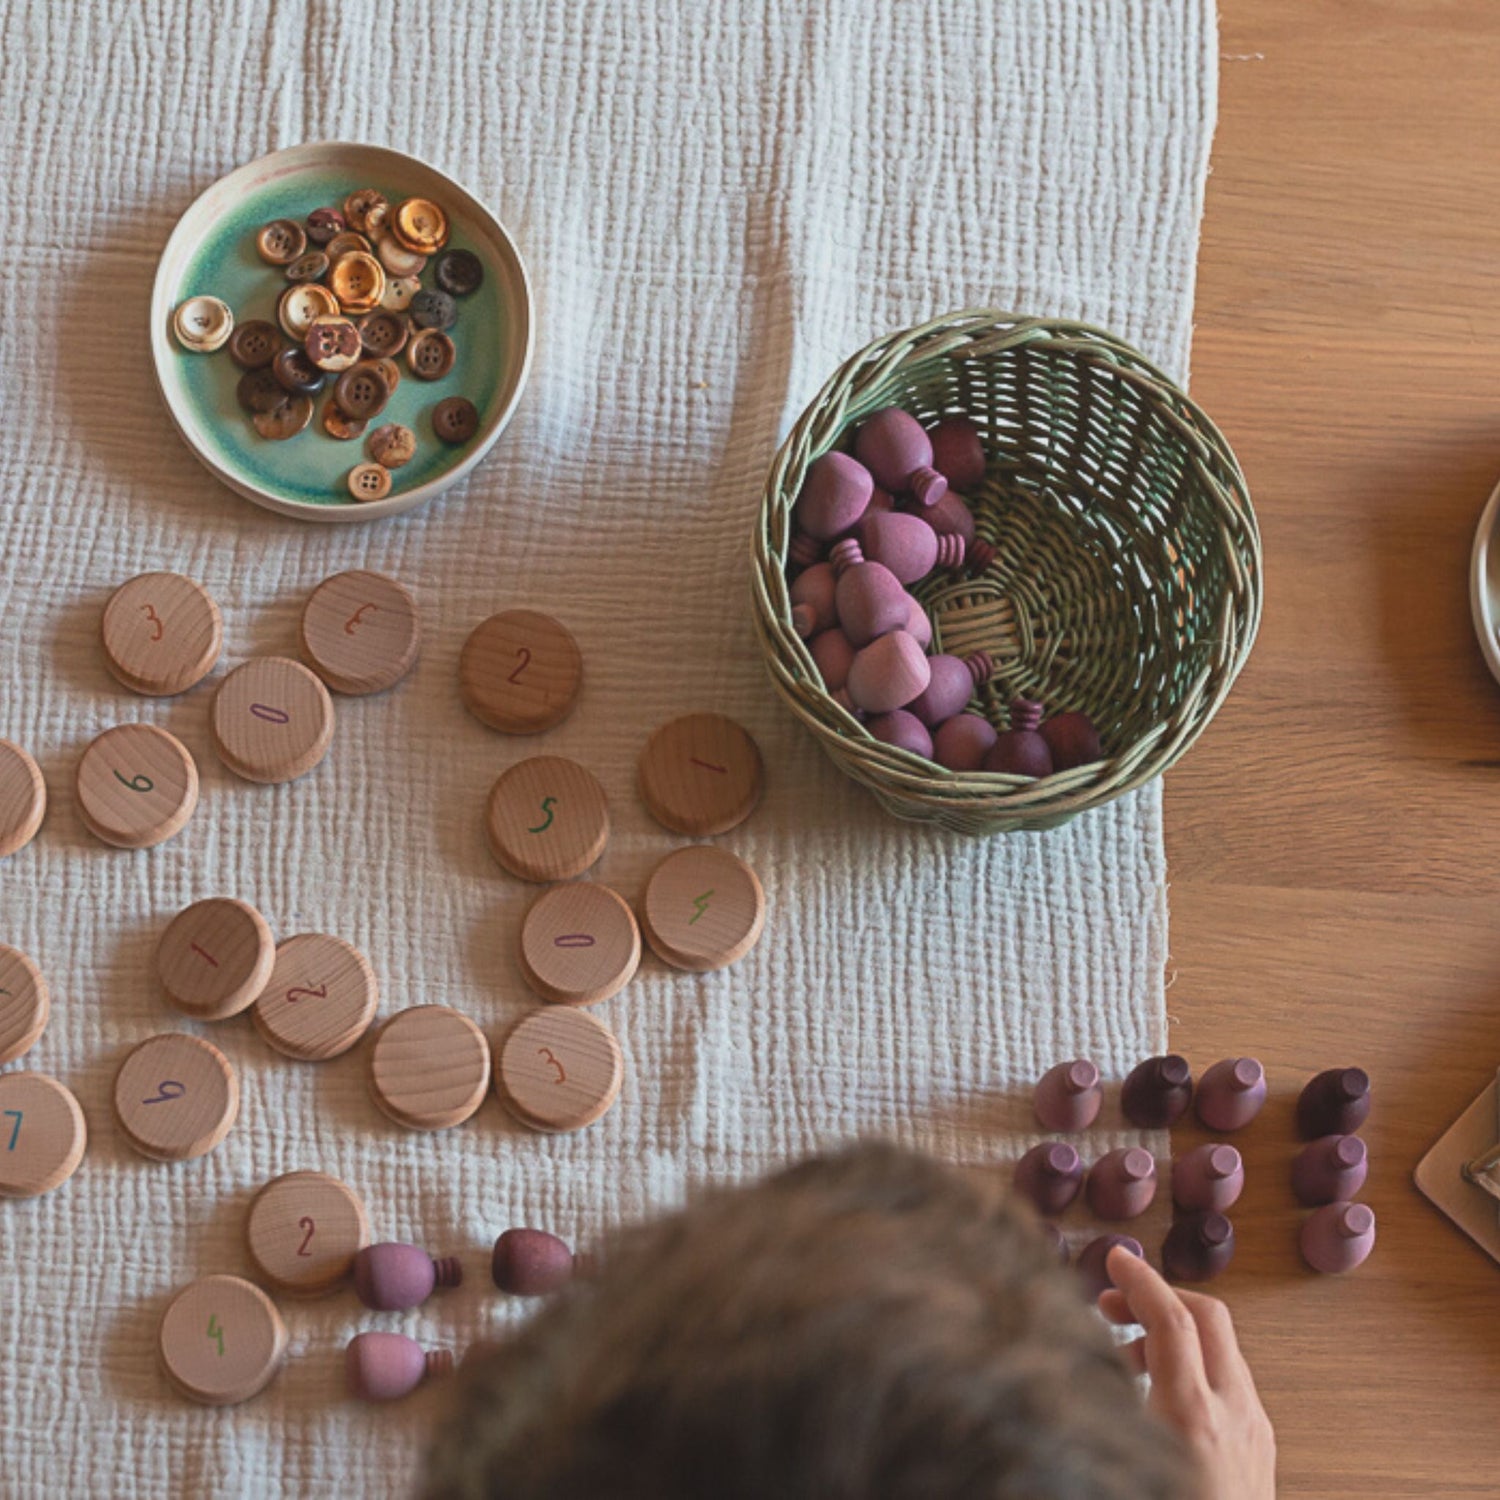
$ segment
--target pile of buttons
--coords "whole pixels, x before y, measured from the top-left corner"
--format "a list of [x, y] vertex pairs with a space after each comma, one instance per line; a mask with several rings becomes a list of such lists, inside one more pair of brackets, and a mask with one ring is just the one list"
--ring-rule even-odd
[[[287, 283], [276, 304], [276, 322], [256, 318], [236, 325], [232, 310], [220, 298], [202, 295], [187, 298], [175, 311], [172, 328], [181, 347], [196, 354], [226, 349], [242, 374], [236, 395], [260, 437], [274, 441], [289, 439], [311, 425], [315, 395], [332, 381], [319, 418], [324, 433], [337, 440], [357, 440], [386, 406], [402, 378], [398, 354], [416, 379], [438, 382], [451, 372], [457, 352], [449, 332], [458, 319], [458, 300], [475, 292], [484, 280], [483, 264], [470, 250], [446, 247], [450, 228], [443, 208], [428, 199], [408, 198], [394, 206], [373, 187], [351, 192], [340, 208], [316, 207], [302, 224], [283, 217], [261, 227], [254, 242], [261, 260], [282, 270]], [[393, 472], [416, 455], [417, 435], [399, 423], [384, 423], [368, 436], [369, 462], [355, 466], [346, 478], [355, 501], [377, 501], [390, 493]], [[450, 396], [432, 407], [432, 431], [442, 442], [458, 446], [473, 437], [480, 423], [477, 408], [464, 396]], [[431, 264], [433, 286], [424, 288], [421, 277]]]

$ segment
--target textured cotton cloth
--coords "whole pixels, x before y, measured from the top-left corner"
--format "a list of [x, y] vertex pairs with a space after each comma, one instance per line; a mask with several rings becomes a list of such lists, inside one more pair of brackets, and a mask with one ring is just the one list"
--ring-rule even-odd
[[[96, 0], [1, 3], [5, 262], [0, 319], [1, 732], [39, 757], [52, 801], [39, 838], [0, 866], [0, 936], [38, 961], [55, 996], [51, 1027], [24, 1062], [74, 1088], [89, 1119], [89, 1152], [72, 1182], [38, 1201], [0, 1201], [0, 1487], [7, 1497], [409, 1494], [440, 1398], [428, 1393], [377, 1414], [343, 1396], [341, 1350], [359, 1329], [392, 1327], [458, 1352], [519, 1314], [487, 1282], [487, 1248], [502, 1228], [528, 1223], [584, 1243], [606, 1226], [679, 1202], [691, 1183], [742, 1180], [816, 1148], [879, 1132], [966, 1162], [1005, 1164], [1035, 1138], [1028, 1087], [1048, 1063], [1090, 1055], [1113, 1077], [1164, 1042], [1165, 884], [1156, 787], [1046, 834], [969, 840], [893, 821], [831, 765], [772, 693], [749, 624], [749, 544], [763, 480], [778, 439], [840, 360], [875, 336], [972, 303], [1091, 320], [1185, 377], [1197, 237], [1217, 81], [1210, 0], [776, 0], [452, 3], [416, 12], [391, 0]], [[265, 151], [320, 138], [386, 143], [433, 162], [492, 204], [526, 254], [537, 291], [535, 368], [514, 424], [470, 481], [421, 512], [366, 527], [311, 527], [258, 510], [209, 478], [173, 432], [150, 375], [146, 312], [157, 258], [176, 218], [208, 183]], [[329, 931], [367, 953], [381, 981], [381, 1017], [416, 1003], [453, 1005], [495, 1037], [533, 1004], [515, 961], [520, 918], [536, 891], [502, 873], [484, 846], [483, 801], [500, 770], [540, 750], [580, 759], [608, 789], [615, 831], [594, 877], [636, 900], [652, 864], [683, 841], [654, 825], [634, 794], [634, 762], [652, 728], [695, 709], [731, 713], [758, 738], [769, 772], [763, 806], [724, 841], [760, 872], [770, 915], [756, 951], [728, 971], [693, 977], [648, 959], [629, 988], [595, 1012], [619, 1033], [628, 1071], [614, 1111], [576, 1136], [530, 1134], [491, 1098], [464, 1127], [429, 1136], [392, 1125], [367, 1096], [368, 1043], [324, 1066], [291, 1063], [263, 1045], [246, 1017], [201, 1027], [170, 1010], [153, 976], [154, 943], [180, 907], [214, 893], [254, 902], [279, 935]], [[249, 1404], [215, 1412], [186, 1403], [158, 1372], [155, 1326], [174, 1291], [207, 1272], [247, 1273], [244, 1214], [259, 1185], [296, 1167], [331, 1171], [362, 1194], [376, 1235], [464, 1256], [468, 1283], [410, 1315], [367, 1314], [349, 1292], [308, 1304], [281, 1299], [292, 1351], [279, 1380]], [[300, 604], [323, 576], [357, 566], [395, 574], [418, 596], [426, 642], [416, 673], [382, 697], [337, 700], [334, 748], [313, 775], [277, 788], [240, 782], [216, 758], [207, 733], [210, 696], [228, 668], [257, 653], [295, 654]], [[110, 1083], [129, 1047], [169, 1028], [200, 1032], [227, 1052], [243, 1084], [239, 1125], [210, 1156], [172, 1167], [136, 1156], [111, 1118]], [[498, 736], [460, 706], [455, 665], [466, 633], [490, 612], [523, 605], [554, 612], [578, 637], [587, 675], [576, 713], [538, 741]], [[118, 583], [148, 569], [175, 569], [204, 582], [224, 608], [225, 655], [210, 681], [174, 700], [133, 697], [107, 674], [96, 637], [103, 602]], [[151, 852], [106, 849], [80, 825], [71, 780], [83, 747], [107, 726], [137, 720], [170, 728], [197, 757], [203, 800], [182, 834]], [[1102, 1130], [1090, 1152], [1139, 1136]]]

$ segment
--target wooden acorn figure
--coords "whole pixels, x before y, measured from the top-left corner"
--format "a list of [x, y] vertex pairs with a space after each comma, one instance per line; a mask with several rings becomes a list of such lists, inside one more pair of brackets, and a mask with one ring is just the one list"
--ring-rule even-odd
[[1267, 1086], [1264, 1068], [1257, 1059], [1243, 1057], [1223, 1060], [1212, 1065], [1199, 1080], [1194, 1100], [1196, 1111], [1201, 1122], [1210, 1129], [1227, 1133], [1243, 1128], [1256, 1117], [1265, 1103]]
[[986, 756], [997, 741], [996, 731], [986, 718], [979, 714], [964, 712], [947, 719], [938, 729], [934, 737], [934, 757], [940, 765], [957, 772], [972, 772], [980, 769]]
[[836, 599], [836, 577], [832, 564], [820, 562], [805, 569], [792, 583], [789, 591], [792, 624], [797, 634], [805, 639], [834, 627], [837, 622]]
[[869, 719], [866, 727], [875, 739], [898, 748], [904, 749], [930, 760], [933, 755], [932, 738], [924, 723], [910, 711], [898, 709]]
[[962, 565], [967, 550], [961, 537], [951, 534], [939, 535], [921, 514], [894, 513], [867, 515], [859, 525], [857, 533], [864, 556], [889, 568], [903, 585], [917, 582], [938, 567], [953, 569]]
[[944, 418], [930, 430], [929, 435], [933, 455], [932, 464], [954, 489], [967, 492], [982, 483], [986, 469], [986, 461], [979, 428], [970, 418], [961, 415]]
[[883, 713], [905, 706], [925, 690], [930, 681], [929, 660], [914, 639], [903, 631], [897, 630], [878, 637], [857, 652], [850, 666], [846, 689], [856, 706], [870, 713]]
[[1080, 1251], [1074, 1265], [1080, 1277], [1085, 1298], [1091, 1303], [1096, 1302], [1101, 1293], [1114, 1285], [1107, 1269], [1107, 1260], [1111, 1250], [1118, 1247], [1139, 1258], [1144, 1258], [1144, 1249], [1140, 1241], [1131, 1236], [1118, 1234], [1106, 1234], [1095, 1237]]
[[1077, 1150], [1069, 1144], [1053, 1141], [1042, 1143], [1028, 1150], [1017, 1162], [1014, 1174], [1014, 1185], [1042, 1215], [1055, 1215], [1063, 1212], [1077, 1196], [1083, 1184], [1084, 1168]]
[[892, 631], [901, 629], [909, 617], [911, 597], [892, 573], [880, 563], [867, 561], [856, 538], [843, 538], [834, 548], [830, 558], [837, 578], [835, 600], [840, 626], [852, 645], [859, 648]]
[[842, 536], [860, 521], [871, 501], [874, 485], [870, 471], [854, 458], [839, 452], [828, 452], [813, 460], [808, 466], [801, 491], [793, 509], [794, 520], [807, 535], [826, 541]]
[[1374, 1247], [1376, 1227], [1374, 1211], [1364, 1204], [1337, 1201], [1316, 1209], [1303, 1224], [1300, 1233], [1300, 1248], [1305, 1261], [1313, 1270], [1326, 1274], [1339, 1274], [1355, 1268], [1368, 1257]]
[[1017, 696], [1010, 703], [1011, 728], [999, 734], [985, 756], [982, 769], [992, 772], [1029, 777], [1036, 779], [1053, 774], [1052, 750], [1038, 728], [1041, 722], [1042, 706], [1039, 702]]
[[960, 496], [950, 489], [937, 503], [921, 512], [921, 516], [938, 535], [955, 535], [962, 541], [965, 559], [975, 541], [976, 531], [975, 519], [970, 509]]
[[1291, 1175], [1292, 1191], [1300, 1204], [1315, 1207], [1342, 1200], [1352, 1200], [1365, 1183], [1368, 1169], [1367, 1147], [1359, 1136], [1346, 1134], [1330, 1134], [1310, 1142], [1293, 1161]]
[[1090, 1060], [1078, 1059], [1057, 1064], [1044, 1074], [1035, 1091], [1034, 1107], [1037, 1118], [1046, 1129], [1061, 1132], [1086, 1130], [1098, 1116], [1102, 1101], [1099, 1069]]
[[346, 1380], [350, 1394], [362, 1401], [378, 1403], [402, 1398], [417, 1388], [424, 1380], [450, 1374], [453, 1368], [453, 1354], [448, 1350], [426, 1351], [412, 1339], [394, 1332], [370, 1331], [357, 1335], [347, 1347], [345, 1359]]
[[455, 1256], [436, 1259], [418, 1247], [390, 1242], [367, 1246], [359, 1252], [354, 1261], [354, 1287], [361, 1301], [372, 1310], [393, 1311], [414, 1308], [425, 1302], [437, 1287], [456, 1287], [462, 1283], [462, 1265]]
[[497, 1239], [492, 1254], [492, 1279], [498, 1289], [511, 1295], [540, 1296], [560, 1289], [572, 1279], [575, 1267], [574, 1253], [563, 1240], [547, 1232], [528, 1228], [505, 1230]]
[[985, 652], [976, 652], [965, 658], [945, 653], [928, 658], [931, 677], [927, 689], [909, 705], [909, 710], [930, 729], [935, 728], [964, 709], [978, 686], [989, 679], [993, 672], [991, 658]]
[[875, 413], [864, 422], [855, 439], [855, 455], [872, 474], [876, 483], [892, 493], [908, 491], [924, 506], [934, 505], [947, 490], [948, 481], [932, 466], [933, 450], [930, 438], [917, 420], [899, 407], [890, 407]]
[[809, 644], [809, 651], [828, 691], [833, 693], [845, 687], [849, 669], [855, 654], [855, 649], [841, 628], [835, 627], [813, 637]]
[[1228, 1267], [1234, 1252], [1234, 1233], [1231, 1221], [1222, 1213], [1210, 1210], [1195, 1213], [1174, 1222], [1165, 1239], [1162, 1253], [1163, 1269], [1171, 1280], [1199, 1282], [1213, 1279]]
[[1081, 712], [1071, 711], [1056, 715], [1043, 723], [1040, 730], [1050, 749], [1055, 770], [1060, 772], [1099, 761], [1103, 756], [1099, 734], [1091, 719]]
[[802, 568], [811, 566], [824, 558], [827, 548], [827, 544], [804, 530], [796, 529], [788, 545], [788, 563], [790, 567]]
[[1244, 1182], [1243, 1162], [1239, 1150], [1226, 1144], [1210, 1142], [1199, 1146], [1188, 1152], [1173, 1165], [1171, 1182], [1174, 1204], [1185, 1210], [1212, 1210], [1221, 1212], [1232, 1206], [1240, 1196]]
[[1371, 1105], [1369, 1075], [1362, 1068], [1330, 1068], [1315, 1076], [1303, 1089], [1296, 1108], [1296, 1124], [1299, 1135], [1306, 1140], [1332, 1134], [1350, 1134], [1358, 1130], [1368, 1116]]
[[903, 627], [925, 650], [931, 645], [933, 634], [932, 622], [926, 611], [916, 598], [908, 594], [908, 617]]
[[1156, 1190], [1156, 1173], [1154, 1160], [1149, 1152], [1140, 1147], [1126, 1147], [1109, 1152], [1095, 1162], [1088, 1175], [1086, 1187], [1089, 1207], [1096, 1217], [1106, 1220], [1119, 1220], [1133, 1218], [1145, 1211], [1152, 1201]]
[[1127, 1120], [1143, 1129], [1165, 1128], [1175, 1124], [1185, 1113], [1192, 1099], [1192, 1075], [1188, 1063], [1179, 1055], [1170, 1054], [1144, 1060], [1128, 1074], [1122, 1086], [1121, 1106]]

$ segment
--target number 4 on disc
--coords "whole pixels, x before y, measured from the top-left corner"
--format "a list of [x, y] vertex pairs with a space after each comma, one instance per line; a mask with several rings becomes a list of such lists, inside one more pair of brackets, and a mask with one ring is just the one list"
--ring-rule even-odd
[[169, 1380], [184, 1396], [208, 1406], [234, 1405], [258, 1394], [277, 1374], [286, 1353], [287, 1331], [275, 1306], [263, 1291], [239, 1277], [215, 1274], [193, 1282], [174, 1298], [163, 1316], [158, 1335], [159, 1356]]

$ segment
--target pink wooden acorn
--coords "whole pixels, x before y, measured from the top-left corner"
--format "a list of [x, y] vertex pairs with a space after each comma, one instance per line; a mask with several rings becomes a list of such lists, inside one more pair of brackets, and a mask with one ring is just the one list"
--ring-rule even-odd
[[1365, 1204], [1337, 1201], [1318, 1208], [1303, 1223], [1300, 1233], [1300, 1247], [1304, 1259], [1313, 1270], [1326, 1274], [1339, 1274], [1355, 1268], [1369, 1256], [1375, 1243], [1376, 1225], [1374, 1211]]
[[807, 568], [792, 583], [789, 591], [792, 625], [797, 634], [804, 639], [831, 628], [837, 623], [836, 600], [836, 575], [831, 563], [819, 562]]
[[924, 578], [937, 567], [952, 569], [962, 565], [966, 548], [961, 538], [955, 535], [938, 535], [922, 515], [895, 512], [866, 516], [858, 526], [857, 533], [864, 557], [887, 566], [903, 585], [914, 583]]
[[1039, 1121], [1046, 1129], [1061, 1132], [1073, 1132], [1088, 1129], [1098, 1116], [1102, 1102], [1099, 1068], [1090, 1060], [1078, 1059], [1057, 1064], [1046, 1072], [1037, 1085], [1034, 1096], [1034, 1110]]
[[1214, 1279], [1227, 1268], [1233, 1257], [1235, 1245], [1233, 1226], [1230, 1220], [1220, 1212], [1209, 1210], [1189, 1214], [1173, 1223], [1164, 1241], [1162, 1253], [1163, 1270], [1169, 1279], [1176, 1281], [1200, 1282]]
[[986, 771], [1038, 779], [1052, 774], [1053, 764], [1050, 746], [1038, 730], [1042, 713], [1042, 705], [1034, 700], [1018, 697], [1010, 703], [1011, 727], [998, 735], [995, 743], [986, 754], [982, 768]]
[[870, 503], [874, 487], [870, 471], [853, 457], [839, 452], [828, 452], [813, 460], [808, 466], [801, 491], [793, 509], [794, 522], [808, 535], [826, 541], [842, 536], [855, 526]]
[[917, 420], [899, 407], [889, 407], [873, 414], [860, 428], [855, 441], [855, 455], [869, 470], [877, 484], [891, 492], [909, 491], [924, 505], [934, 505], [947, 489], [947, 481], [933, 466], [933, 451], [930, 439]]
[[846, 689], [856, 706], [870, 713], [885, 713], [905, 706], [925, 690], [930, 680], [928, 659], [914, 639], [900, 629], [878, 637], [858, 651], [850, 667]]
[[951, 771], [972, 772], [980, 769], [986, 756], [997, 740], [996, 731], [985, 717], [967, 712], [955, 715], [940, 726], [934, 736], [934, 752], [936, 761]]
[[931, 619], [921, 604], [915, 597], [908, 595], [908, 618], [903, 628], [925, 649], [930, 646], [933, 638], [933, 629]]
[[809, 651], [828, 691], [834, 693], [846, 686], [849, 668], [855, 655], [855, 649], [841, 629], [835, 627], [813, 637], [809, 644]]
[[992, 661], [986, 652], [976, 652], [965, 658], [945, 653], [929, 657], [931, 677], [927, 689], [909, 705], [909, 711], [917, 717], [930, 729], [935, 728], [962, 711], [978, 686], [989, 679], [993, 672]]
[[976, 528], [974, 516], [965, 501], [951, 489], [938, 502], [922, 511], [921, 516], [939, 536], [954, 534], [961, 539], [966, 557], [975, 540]]
[[1047, 742], [1052, 755], [1054, 769], [1059, 772], [1099, 761], [1102, 757], [1101, 741], [1097, 730], [1089, 717], [1081, 712], [1071, 711], [1054, 716], [1042, 724], [1040, 732]]
[[1068, 1143], [1049, 1141], [1031, 1148], [1019, 1159], [1014, 1170], [1014, 1185], [1042, 1215], [1060, 1214], [1074, 1201], [1082, 1187], [1085, 1170], [1076, 1149]]
[[1183, 1210], [1212, 1210], [1223, 1212], [1237, 1201], [1243, 1188], [1245, 1176], [1241, 1154], [1234, 1146], [1211, 1142], [1196, 1146], [1173, 1164], [1171, 1183], [1174, 1203]]
[[985, 477], [986, 460], [979, 428], [970, 418], [961, 415], [944, 418], [930, 430], [929, 437], [933, 453], [932, 464], [955, 490], [968, 491], [979, 485]]
[[1368, 1116], [1371, 1105], [1371, 1081], [1365, 1070], [1355, 1067], [1328, 1069], [1315, 1076], [1304, 1088], [1299, 1097], [1296, 1110], [1296, 1124], [1299, 1135], [1307, 1140], [1330, 1134], [1349, 1134], [1359, 1129]]
[[1192, 1098], [1193, 1082], [1190, 1066], [1184, 1058], [1176, 1053], [1145, 1059], [1126, 1076], [1121, 1091], [1121, 1108], [1128, 1121], [1142, 1129], [1166, 1128], [1174, 1124], [1186, 1113]]
[[1258, 1115], [1267, 1098], [1267, 1082], [1262, 1064], [1254, 1058], [1242, 1057], [1221, 1060], [1205, 1071], [1198, 1083], [1194, 1103], [1200, 1121], [1210, 1129], [1227, 1133], [1243, 1128]]
[[1367, 1146], [1359, 1136], [1347, 1134], [1330, 1134], [1310, 1142], [1293, 1161], [1291, 1175], [1293, 1192], [1299, 1203], [1310, 1208], [1334, 1202], [1352, 1200], [1364, 1185], [1368, 1170]]
[[888, 491], [876, 485], [873, 491], [865, 514], [878, 513], [888, 513], [897, 509], [895, 497]]
[[794, 532], [788, 547], [788, 566], [798, 568], [809, 567], [823, 559], [827, 551], [826, 543], [799, 529]]
[[456, 1257], [434, 1258], [416, 1246], [387, 1242], [366, 1247], [359, 1252], [354, 1261], [354, 1287], [365, 1306], [374, 1310], [393, 1311], [414, 1308], [425, 1302], [437, 1287], [458, 1287], [462, 1281], [462, 1266]]
[[875, 739], [931, 760], [933, 755], [933, 746], [930, 733], [922, 720], [909, 711], [897, 709], [870, 719], [866, 727]]
[[831, 557], [837, 580], [835, 598], [840, 626], [853, 646], [859, 648], [888, 633], [902, 628], [909, 616], [909, 595], [891, 572], [880, 563], [867, 561], [857, 540], [845, 537], [834, 546]]
[[448, 1375], [453, 1369], [453, 1354], [446, 1350], [424, 1351], [418, 1343], [402, 1334], [384, 1331], [369, 1331], [357, 1335], [347, 1346], [345, 1360], [346, 1382], [351, 1395], [365, 1402], [384, 1402], [399, 1399], [414, 1391], [425, 1379]]
[[1145, 1211], [1154, 1198], [1157, 1184], [1155, 1164], [1150, 1152], [1138, 1147], [1125, 1147], [1108, 1152], [1095, 1162], [1088, 1175], [1086, 1187], [1089, 1208], [1096, 1217], [1106, 1220], [1130, 1219]]
[[573, 1251], [562, 1239], [547, 1232], [528, 1228], [505, 1230], [497, 1239], [492, 1254], [492, 1279], [500, 1291], [519, 1296], [540, 1296], [559, 1290], [572, 1279], [575, 1267]]
[[1104, 1234], [1092, 1239], [1079, 1253], [1075, 1263], [1085, 1297], [1091, 1303], [1096, 1302], [1102, 1292], [1115, 1285], [1106, 1267], [1110, 1252], [1117, 1247], [1138, 1258], [1144, 1258], [1144, 1249], [1140, 1242], [1132, 1236], [1117, 1234]]

